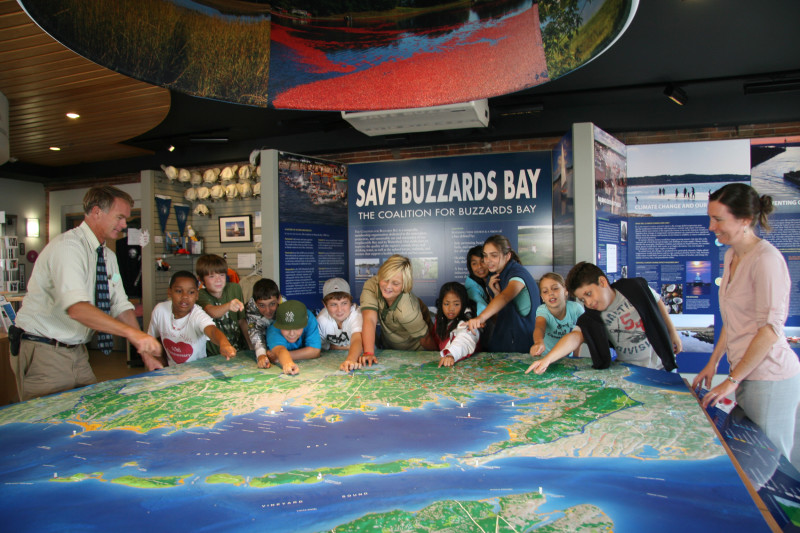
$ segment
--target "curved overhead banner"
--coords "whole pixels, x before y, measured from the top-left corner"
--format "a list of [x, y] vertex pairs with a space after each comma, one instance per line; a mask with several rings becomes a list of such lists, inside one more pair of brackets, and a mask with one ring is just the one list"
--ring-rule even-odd
[[195, 96], [263, 107], [317, 110], [380, 110], [436, 106], [498, 96], [536, 86], [572, 71], [608, 49], [629, 24], [638, 4], [637, 0], [477, 0], [465, 1], [406, 0], [304, 1], [262, 3], [244, 0], [126, 0], [115, 2], [97, 0], [19, 0], [35, 22], [61, 43], [100, 65], [141, 80]]

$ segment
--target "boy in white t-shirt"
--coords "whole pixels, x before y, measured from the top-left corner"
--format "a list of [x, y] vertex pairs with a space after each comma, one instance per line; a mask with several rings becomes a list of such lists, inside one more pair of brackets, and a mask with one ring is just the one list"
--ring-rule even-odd
[[206, 344], [209, 339], [220, 347], [220, 353], [228, 360], [236, 355], [236, 351], [222, 331], [214, 325], [213, 319], [196, 304], [199, 292], [197, 279], [190, 271], [178, 271], [171, 277], [168, 293], [169, 300], [157, 304], [153, 310], [148, 330], [150, 335], [160, 340], [164, 352], [158, 356], [161, 366], [180, 364], [200, 359], [206, 357]]
[[347, 358], [340, 364], [340, 370], [347, 372], [361, 367], [362, 363], [361, 359], [363, 350], [361, 337], [362, 327], [362, 315], [358, 306], [353, 303], [348, 282], [341, 278], [333, 278], [326, 281], [323, 286], [323, 302], [325, 307], [317, 317], [322, 346], [322, 350], [348, 350]]

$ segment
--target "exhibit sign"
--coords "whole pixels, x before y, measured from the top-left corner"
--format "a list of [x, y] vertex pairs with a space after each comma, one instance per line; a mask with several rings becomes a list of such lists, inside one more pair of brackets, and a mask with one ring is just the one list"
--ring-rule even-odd
[[571, 268], [576, 263], [575, 185], [574, 151], [572, 131], [561, 139], [552, 152], [552, 182], [553, 226], [553, 270], [565, 277]]
[[[628, 223], [631, 275], [645, 278], [661, 296], [683, 341], [683, 353], [679, 355], [679, 366], [683, 372], [696, 372], [703, 368], [721, 329], [718, 300], [719, 284], [722, 278], [725, 252], [728, 248], [717, 241], [708, 228], [708, 199], [711, 193], [729, 183], [742, 182], [750, 184], [762, 195], [772, 196], [775, 211], [770, 218], [772, 232], [761, 231], [761, 236], [776, 246], [783, 254], [793, 280], [800, 280], [800, 248], [796, 237], [800, 232], [800, 183], [791, 178], [800, 174], [800, 139], [776, 139], [715, 141], [628, 146]], [[785, 335], [796, 352], [800, 321], [800, 285], [793, 283]], [[725, 373], [728, 369], [727, 359], [723, 358], [718, 372]]]
[[[749, 182], [749, 144], [747, 140], [734, 140], [628, 146], [628, 187], [627, 192], [630, 275], [646, 278], [651, 286], [660, 295], [681, 338], [683, 350], [678, 356], [678, 365], [682, 372], [697, 372], [704, 367], [712, 350], [720, 325], [717, 281], [721, 278], [724, 253], [727, 248], [718, 244], [708, 228], [707, 204], [710, 193], [730, 182]], [[720, 363], [719, 373], [727, 373], [728, 366], [726, 358]]]
[[770, 218], [771, 231], [763, 235], [785, 256], [790, 275], [794, 283], [790, 299], [789, 316], [786, 325], [785, 332], [793, 349], [800, 355], [800, 237], [800, 169], [800, 136], [791, 137], [752, 139], [750, 148], [751, 160], [751, 185], [761, 194], [769, 194], [772, 198], [775, 211]]
[[551, 151], [421, 159], [349, 165], [349, 224], [350, 282], [355, 294], [360, 294], [363, 285], [390, 255], [399, 254], [411, 259], [414, 276], [413, 292], [429, 305], [434, 305], [440, 286], [449, 280], [463, 282], [468, 275], [466, 254], [470, 248], [484, 242], [490, 235], [501, 234], [508, 238], [525, 266], [537, 277], [553, 268]]
[[279, 228], [280, 274], [279, 287], [286, 298], [300, 300], [311, 310], [322, 309], [322, 286], [327, 279], [335, 277], [347, 278], [347, 167], [336, 162], [281, 152], [278, 159]]
[[606, 274], [612, 283], [619, 279], [628, 277], [628, 229], [627, 225], [628, 205], [626, 197], [627, 189], [627, 149], [626, 145], [606, 132], [595, 126], [593, 130], [593, 147], [596, 226], [596, 241], [597, 257], [595, 262]]

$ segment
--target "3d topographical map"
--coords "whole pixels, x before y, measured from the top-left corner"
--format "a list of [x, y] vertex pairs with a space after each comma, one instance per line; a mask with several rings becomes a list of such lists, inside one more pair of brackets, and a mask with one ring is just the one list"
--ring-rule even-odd
[[284, 376], [277, 367], [260, 370], [246, 352], [230, 361], [215, 357], [122, 380], [110, 381], [0, 409], [0, 503], [4, 530], [11, 531], [382, 531], [511, 531], [768, 531], [766, 525], [700, 407], [678, 375], [621, 365], [594, 371], [588, 359], [564, 359], [541, 376], [523, 374], [532, 359], [524, 354], [479, 354], [450, 368], [438, 368], [438, 353], [382, 351], [377, 365], [348, 373], [340, 372], [341, 353], [324, 352], [318, 360], [300, 361], [300, 375]]

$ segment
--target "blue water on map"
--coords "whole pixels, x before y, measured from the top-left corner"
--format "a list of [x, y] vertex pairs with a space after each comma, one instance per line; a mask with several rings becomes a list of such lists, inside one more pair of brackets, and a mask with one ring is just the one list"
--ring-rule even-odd
[[[328, 423], [320, 419], [305, 420], [306, 408], [286, 406], [283, 412], [260, 411], [228, 418], [211, 429], [194, 429], [170, 433], [162, 428], [145, 434], [128, 431], [87, 432], [73, 425], [11, 424], [0, 427], [0, 447], [6, 458], [0, 465], [0, 510], [4, 511], [4, 529], [18, 531], [104, 531], [112, 523], [117, 531], [169, 530], [290, 531], [322, 531], [370, 513], [402, 509], [413, 512], [434, 502], [449, 499], [476, 500], [542, 490], [548, 500], [537, 512], [550, 513], [583, 503], [595, 504], [614, 521], [616, 531], [638, 531], [644, 521], [648, 531], [702, 530], [759, 531], [766, 529], [727, 457], [698, 461], [643, 460], [656, 450], [649, 449], [639, 458], [505, 458], [475, 465], [473, 458], [460, 463], [451, 456], [470, 454], [506, 437], [505, 428], [519, 409], [528, 409], [532, 404], [512, 406], [507, 396], [484, 394], [463, 405], [447, 400], [408, 412], [390, 405], [371, 412], [325, 412], [342, 416], [342, 422]], [[218, 473], [256, 476], [302, 468], [331, 467], [373, 461], [384, 462], [411, 457], [449, 464], [449, 468], [419, 468], [397, 474], [332, 477], [317, 483], [261, 488], [205, 483], [205, 477]], [[188, 475], [181, 486], [163, 489], [141, 489], [109, 484], [110, 480], [124, 475], [149, 476]], [[60, 476], [99, 471], [104, 479], [67, 483], [46, 481], [56, 473]], [[714, 493], [714, 505], [704, 503], [709, 493]], [[131, 449], [136, 456], [124, 457]]]
[[657, 387], [661, 389], [673, 390], [688, 393], [688, 389], [681, 376], [677, 372], [658, 371], [633, 365], [626, 365], [631, 374], [625, 378], [626, 381], [650, 387]]

